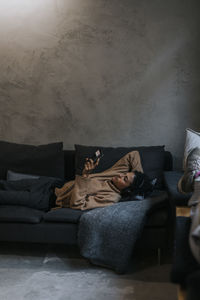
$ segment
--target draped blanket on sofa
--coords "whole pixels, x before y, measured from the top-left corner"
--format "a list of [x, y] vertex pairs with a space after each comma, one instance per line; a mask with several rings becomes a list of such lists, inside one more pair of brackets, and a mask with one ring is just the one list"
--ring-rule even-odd
[[81, 217], [79, 222], [78, 241], [81, 253], [84, 257], [88, 259], [94, 264], [99, 265], [113, 269], [118, 273], [125, 273], [135, 245], [142, 232], [143, 228], [145, 224], [146, 216], [155, 205], [159, 204], [160, 200], [159, 197], [153, 197], [139, 201], [120, 202], [113, 205], [101, 208], [97, 208], [84, 213]]

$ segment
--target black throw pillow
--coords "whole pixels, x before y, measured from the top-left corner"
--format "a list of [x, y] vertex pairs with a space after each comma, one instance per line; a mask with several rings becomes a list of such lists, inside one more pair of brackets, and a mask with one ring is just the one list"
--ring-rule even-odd
[[163, 175], [165, 155], [164, 146], [150, 146], [128, 147], [111, 147], [91, 146], [79, 145], [75, 144], [75, 170], [78, 175], [82, 174], [83, 166], [84, 168], [85, 158], [89, 158], [93, 156], [94, 152], [100, 148], [103, 152], [104, 156], [102, 157], [98, 166], [94, 171], [94, 173], [98, 173], [104, 171], [109, 168], [113, 166], [118, 160], [128, 153], [132, 151], [136, 151], [137, 150], [140, 154], [142, 166], [145, 174], [147, 174], [151, 180], [157, 179], [155, 186], [156, 189], [163, 189]]
[[35, 175], [57, 177], [63, 179], [64, 177], [64, 158], [63, 143], [61, 142], [38, 146], [19, 144], [2, 141], [0, 141], [0, 179], [6, 179], [7, 171], [11, 170], [15, 172], [31, 174]]

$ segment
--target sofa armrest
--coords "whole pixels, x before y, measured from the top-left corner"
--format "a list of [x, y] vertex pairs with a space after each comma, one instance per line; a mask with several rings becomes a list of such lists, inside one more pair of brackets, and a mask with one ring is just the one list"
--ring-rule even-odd
[[180, 193], [177, 188], [178, 182], [181, 177], [183, 174], [183, 172], [177, 171], [167, 171], [169, 172], [164, 172], [164, 181], [166, 189], [170, 198], [171, 203], [174, 207], [177, 206], [187, 206], [188, 201], [190, 198], [192, 194], [191, 193], [185, 194]]

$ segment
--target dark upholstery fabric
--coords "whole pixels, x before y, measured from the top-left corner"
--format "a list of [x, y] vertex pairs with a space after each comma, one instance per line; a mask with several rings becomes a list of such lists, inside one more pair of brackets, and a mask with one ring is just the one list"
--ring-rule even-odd
[[171, 273], [171, 280], [173, 283], [177, 283], [183, 285], [185, 285], [185, 281], [187, 276], [188, 275], [195, 271], [199, 269], [199, 265], [198, 264], [194, 258], [191, 252], [189, 244], [189, 232], [191, 223], [191, 219], [188, 217], [177, 217], [176, 220], [176, 225], [175, 242], [173, 259], [173, 263]]
[[187, 206], [188, 200], [190, 199], [191, 195], [191, 193], [185, 194], [180, 193], [177, 188], [178, 182], [181, 177], [183, 174], [183, 172], [175, 171], [170, 171], [168, 172], [164, 172], [164, 177], [165, 185], [169, 194], [171, 201], [172, 202], [174, 206]]
[[40, 177], [40, 176], [28, 174], [21, 173], [10, 171], [12, 170], [8, 170], [7, 173], [7, 181], [12, 181], [24, 179], [39, 179]]
[[3, 241], [31, 242], [32, 243], [54, 243], [70, 245], [75, 245], [77, 242], [77, 224], [69, 223], [59, 223], [41, 222], [37, 224], [19, 223], [4, 223], [6, 222], [0, 224], [0, 240]]
[[136, 248], [139, 249], [154, 249], [154, 250], [159, 248], [164, 249], [168, 248], [169, 246], [168, 234], [167, 227], [151, 227], [145, 226], [141, 236], [139, 240], [137, 241]]
[[44, 213], [42, 211], [33, 209], [31, 208], [20, 206], [14, 206], [9, 205], [9, 206], [0, 205], [0, 222], [22, 223], [31, 223], [35, 224], [40, 222], [42, 218]]
[[187, 278], [187, 300], [199, 300], [200, 298], [200, 270], [195, 272], [194, 272], [190, 275]]
[[65, 163], [64, 161], [65, 167], [65, 180], [68, 181], [73, 180], [75, 177], [75, 150], [64, 150], [64, 157]]
[[122, 157], [128, 153], [135, 150], [139, 151], [144, 172], [152, 179], [157, 178], [156, 188], [161, 189], [163, 188], [163, 173], [165, 161], [165, 155], [164, 146], [134, 147], [116, 147], [118, 148], [106, 147], [88, 146], [80, 145], [75, 145], [76, 152], [75, 157], [75, 166], [76, 174], [81, 174], [84, 166], [85, 158], [92, 157], [94, 153], [97, 149], [101, 149], [105, 155], [101, 159], [100, 163], [94, 171], [95, 173], [101, 172], [111, 167]]
[[167, 151], [165, 151], [165, 158], [164, 167], [164, 171], [172, 171], [173, 169], [173, 158], [171, 152]]
[[44, 216], [44, 220], [47, 222], [65, 222], [74, 223], [78, 223], [79, 220], [81, 215], [85, 212], [84, 211], [71, 209], [69, 208], [60, 208], [62, 209], [58, 209], [47, 212]]
[[145, 227], [160, 227], [165, 226], [168, 219], [168, 212], [165, 207], [165, 209], [158, 209], [149, 215], [147, 221], [145, 225]]
[[50, 176], [55, 177], [64, 178], [64, 161], [63, 142], [37, 146], [12, 143], [0, 141], [0, 179], [6, 179], [7, 170], [11, 170], [17, 172], [36, 175]]

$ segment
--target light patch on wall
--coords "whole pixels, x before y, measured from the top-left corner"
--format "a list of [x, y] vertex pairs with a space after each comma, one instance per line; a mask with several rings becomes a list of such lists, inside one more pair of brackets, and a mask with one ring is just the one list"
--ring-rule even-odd
[[1, 46], [8, 48], [11, 41], [15, 43], [15, 47], [21, 46], [30, 49], [40, 48], [44, 46], [51, 46], [55, 41], [57, 33], [58, 16], [56, 12], [56, 0], [0, 0], [0, 34]]
[[20, 15], [32, 12], [39, 7], [41, 7], [48, 1], [34, 0], [0, 0], [0, 13], [5, 16], [5, 15], [9, 16], [18, 14], [19, 15]]

